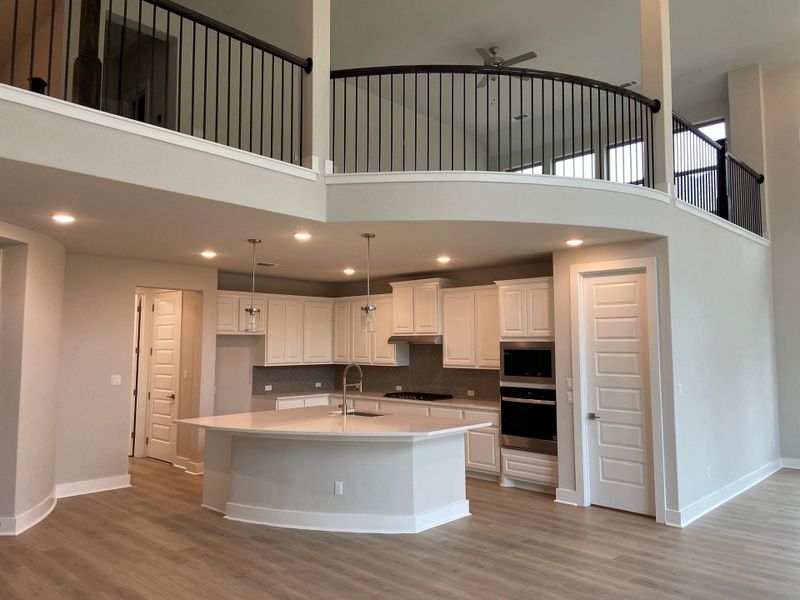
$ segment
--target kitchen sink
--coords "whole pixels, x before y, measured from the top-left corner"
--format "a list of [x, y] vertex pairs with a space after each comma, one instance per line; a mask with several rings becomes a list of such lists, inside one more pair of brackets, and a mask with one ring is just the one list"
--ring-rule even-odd
[[[354, 411], [348, 411], [347, 414], [348, 416], [371, 417], [375, 417], [384, 416], [385, 413], [374, 412], [370, 411], [360, 411], [356, 410]], [[341, 411], [336, 411], [334, 412], [330, 412], [331, 416], [341, 415]]]

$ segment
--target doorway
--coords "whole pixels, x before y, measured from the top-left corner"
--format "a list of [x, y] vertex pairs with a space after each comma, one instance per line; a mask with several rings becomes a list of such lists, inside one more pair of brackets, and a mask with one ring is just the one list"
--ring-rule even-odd
[[198, 415], [199, 406], [202, 305], [202, 296], [197, 291], [137, 288], [133, 355], [134, 365], [134, 380], [131, 411], [131, 443], [130, 456], [151, 458], [188, 469], [193, 464], [195, 444], [187, 431], [182, 435], [175, 420]]
[[572, 298], [572, 345], [575, 392], [574, 410], [576, 449], [576, 483], [583, 505], [596, 505], [653, 516], [663, 522], [665, 507], [661, 442], [661, 399], [660, 395], [656, 268], [655, 257], [586, 265], [573, 265], [571, 278]]

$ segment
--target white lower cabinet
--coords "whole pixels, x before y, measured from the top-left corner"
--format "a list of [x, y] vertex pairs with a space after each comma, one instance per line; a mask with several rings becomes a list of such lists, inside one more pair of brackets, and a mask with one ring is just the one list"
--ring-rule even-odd
[[297, 408], [302, 408], [316, 406], [326, 406], [330, 404], [331, 399], [329, 394], [320, 394], [314, 395], [296, 397], [278, 398], [275, 402], [275, 410], [279, 410]]
[[405, 415], [428, 416], [428, 407], [423, 405], [408, 404], [392, 402], [381, 402], [381, 412], [388, 414], [401, 414]]
[[514, 485], [509, 480], [514, 480], [537, 484], [549, 487], [558, 487], [558, 456], [504, 448], [502, 452], [502, 466], [504, 485]]
[[467, 469], [477, 471], [496, 474], [500, 472], [500, 461], [499, 430], [496, 428], [485, 428], [470, 431], [466, 433], [466, 450], [465, 461]]

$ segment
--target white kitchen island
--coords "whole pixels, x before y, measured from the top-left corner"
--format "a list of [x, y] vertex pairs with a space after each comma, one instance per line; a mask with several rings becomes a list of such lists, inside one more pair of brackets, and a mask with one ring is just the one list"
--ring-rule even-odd
[[202, 506], [222, 513], [229, 519], [275, 526], [331, 531], [387, 533], [415, 533], [470, 515], [465, 490], [464, 432], [488, 426], [492, 423], [470, 423], [448, 418], [407, 415], [362, 416], [333, 414], [330, 406], [277, 410], [181, 420], [181, 424], [205, 428], [205, 456]]

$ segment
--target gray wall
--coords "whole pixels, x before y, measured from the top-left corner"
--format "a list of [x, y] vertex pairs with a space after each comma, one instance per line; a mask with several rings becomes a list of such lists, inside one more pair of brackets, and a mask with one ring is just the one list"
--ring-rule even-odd
[[798, 274], [798, 258], [800, 254], [800, 205], [798, 201], [800, 186], [800, 146], [797, 139], [800, 126], [800, 64], [796, 64], [764, 74], [764, 89], [766, 108], [766, 131], [767, 145], [766, 185], [768, 192], [769, 226], [772, 243], [772, 254], [777, 360], [780, 404], [781, 448], [783, 457], [800, 460], [800, 332], [800, 320], [797, 313], [798, 299], [800, 295], [800, 278]]
[[[322, 297], [332, 297], [337, 296], [335, 284], [300, 280], [288, 279], [265, 276], [257, 276], [255, 288], [257, 292], [268, 293]], [[229, 291], [244, 291], [249, 292], [251, 288], [251, 276], [246, 274], [223, 272], [218, 272], [218, 289]]]
[[[268, 367], [253, 367], [253, 384], [252, 388], [253, 394], [266, 394], [264, 387], [268, 384], [272, 386], [272, 393], [324, 390], [328, 391], [333, 389], [335, 385], [335, 369], [333, 365], [310, 365], [306, 366]], [[315, 387], [317, 383], [321, 384], [319, 388]]]

